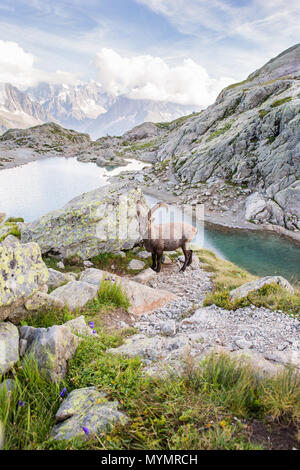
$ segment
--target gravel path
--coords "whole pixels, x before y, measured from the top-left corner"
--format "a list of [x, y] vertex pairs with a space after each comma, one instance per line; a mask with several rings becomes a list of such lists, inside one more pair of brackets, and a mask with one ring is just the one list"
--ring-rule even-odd
[[265, 308], [259, 308], [254, 306], [242, 308], [235, 311], [228, 311], [214, 305], [207, 307], [203, 307], [203, 301], [207, 292], [212, 288], [211, 274], [201, 269], [201, 264], [196, 262], [183, 273], [179, 272], [180, 262], [176, 261], [170, 266], [165, 266], [155, 279], [146, 283], [151, 287], [168, 290], [178, 295], [178, 299], [155, 311], [149, 315], [142, 315], [134, 325], [141, 333], [132, 337], [122, 346], [115, 351], [127, 354], [131, 356], [138, 354], [144, 358], [146, 364], [150, 365], [161, 360], [169, 363], [180, 358], [186, 351], [188, 347], [191, 356], [201, 356], [214, 348], [220, 348], [232, 353], [245, 352], [271, 365], [290, 363], [300, 368], [300, 322], [281, 312], [273, 312]]

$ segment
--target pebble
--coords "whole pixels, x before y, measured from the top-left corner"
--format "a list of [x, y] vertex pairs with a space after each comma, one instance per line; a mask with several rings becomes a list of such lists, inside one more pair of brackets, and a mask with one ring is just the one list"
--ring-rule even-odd
[[[188, 339], [192, 355], [221, 344], [229, 351], [236, 351], [240, 350], [251, 351], [272, 362], [284, 363], [284, 357], [293, 352], [300, 365], [299, 321], [281, 312], [275, 312], [263, 307], [249, 306], [233, 311], [226, 310], [214, 305], [203, 308], [203, 301], [206, 295], [212, 288], [211, 274], [201, 269], [201, 264], [188, 267], [184, 273], [178, 271], [181, 265], [180, 261], [161, 271], [149, 284], [154, 288], [167, 290], [178, 295], [176, 300], [153, 312], [149, 315], [142, 315], [134, 326], [139, 329], [141, 333], [151, 337], [169, 336], [175, 341], [184, 338]], [[170, 361], [173, 357], [177, 348], [173, 345], [168, 354]]]

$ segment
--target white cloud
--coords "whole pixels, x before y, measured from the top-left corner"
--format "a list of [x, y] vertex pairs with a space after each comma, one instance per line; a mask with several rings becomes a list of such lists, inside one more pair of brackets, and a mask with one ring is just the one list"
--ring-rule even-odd
[[182, 104], [193, 104], [201, 106], [206, 106], [212, 103], [222, 88], [235, 80], [228, 77], [222, 77], [218, 79], [214, 79], [210, 78], [205, 68], [195, 62], [191, 59], [184, 59], [180, 65], [170, 65], [160, 57], [154, 57], [150, 55], [142, 55], [131, 57], [123, 57], [115, 51], [111, 49], [104, 48], [97, 54], [96, 65], [99, 71], [99, 80], [106, 91], [115, 95], [125, 94], [129, 97], [135, 99], [146, 99], [170, 101]]
[[169, 0], [136, 0], [137, 3], [143, 4], [158, 14], [163, 16], [182, 34], [189, 37], [193, 47], [193, 54], [201, 53], [201, 63], [205, 63], [208, 70], [216, 70], [219, 74], [223, 69], [223, 74], [228, 74], [230, 69], [232, 75], [239, 79], [245, 77], [256, 68], [261, 66], [271, 58], [299, 42], [300, 34], [300, 15], [299, 0], [249, 0], [245, 2], [234, 2], [227, 0]]
[[55, 73], [47, 73], [35, 67], [35, 57], [30, 53], [24, 51], [16, 42], [0, 40], [0, 83], [10, 83], [18, 87], [23, 88], [36, 84], [41, 81], [49, 81], [53, 83], [65, 83], [74, 82], [75, 78], [74, 75], [67, 72], [58, 71]]

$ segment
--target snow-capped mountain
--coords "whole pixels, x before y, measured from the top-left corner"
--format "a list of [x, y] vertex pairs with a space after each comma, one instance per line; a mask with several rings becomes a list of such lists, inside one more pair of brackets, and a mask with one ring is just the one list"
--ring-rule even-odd
[[41, 124], [51, 119], [51, 116], [48, 115], [40, 104], [30, 99], [30, 97], [10, 84], [0, 84], [0, 133], [1, 133], [10, 128], [26, 128]]
[[93, 138], [107, 135], [121, 135], [127, 131], [140, 124], [146, 122], [162, 122], [171, 121], [181, 116], [189, 114], [196, 110], [194, 106], [184, 106], [179, 104], [167, 102], [150, 100], [136, 100], [130, 99], [125, 96], [119, 96], [108, 110], [95, 119], [87, 126], [86, 130]]
[[56, 122], [64, 127], [74, 129], [81, 132], [88, 132], [94, 140], [105, 135], [120, 135], [133, 127], [146, 121], [158, 122], [169, 121], [198, 110], [196, 106], [184, 106], [179, 104], [149, 100], [135, 100], [122, 96], [115, 97], [105, 92], [100, 84], [94, 81], [72, 85], [54, 85], [47, 83], [41, 83], [34, 87], [21, 91], [9, 84], [0, 85], [0, 132], [12, 127], [26, 128], [49, 121]]

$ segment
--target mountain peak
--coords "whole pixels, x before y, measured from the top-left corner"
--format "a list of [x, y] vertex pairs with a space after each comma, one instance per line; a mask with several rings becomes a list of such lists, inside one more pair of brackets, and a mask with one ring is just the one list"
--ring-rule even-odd
[[253, 80], [257, 83], [263, 82], [276, 79], [287, 76], [296, 77], [300, 76], [300, 43], [289, 48], [267, 62], [264, 66], [257, 70], [253, 73], [249, 75], [248, 80]]

